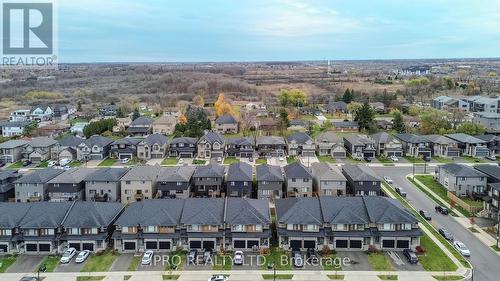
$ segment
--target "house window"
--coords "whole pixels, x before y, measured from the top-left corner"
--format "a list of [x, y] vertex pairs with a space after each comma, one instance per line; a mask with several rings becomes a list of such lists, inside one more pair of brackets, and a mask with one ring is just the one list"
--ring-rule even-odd
[[245, 181], [243, 184], [244, 186], [248, 186], [248, 182]]
[[80, 233], [80, 229], [78, 228], [69, 228], [68, 231], [70, 235], [79, 235]]
[[8, 229], [0, 229], [0, 236], [11, 236], [12, 234], [12, 230]]
[[191, 232], [200, 232], [201, 230], [201, 229], [200, 225], [188, 225], [187, 230]]
[[235, 182], [233, 180], [231, 183], [231, 186], [235, 186]]
[[158, 232], [156, 230], [156, 226], [148, 226], [144, 227], [143, 231], [146, 233], [154, 233]]
[[310, 232], [314, 232], [319, 230], [319, 226], [318, 225], [308, 224], [309, 225], [304, 225], [303, 227], [303, 231]]
[[243, 232], [244, 230], [244, 225], [233, 225], [231, 230], [234, 232]]
[[123, 228], [122, 226], [122, 233], [128, 233], [129, 231], [129, 227], [124, 226]]
[[38, 236], [38, 230], [36, 229], [27, 229], [26, 231], [25, 229], [24, 235], [29, 236]]
[[131, 182], [129, 181], [125, 181], [125, 184], [130, 185]]
[[303, 182], [309, 182], [309, 178], [305, 178], [304, 177]]
[[296, 179], [294, 178], [290, 179], [293, 181], [291, 182], [296, 182]]
[[181, 186], [182, 184], [182, 182], [177, 182], [177, 186]]

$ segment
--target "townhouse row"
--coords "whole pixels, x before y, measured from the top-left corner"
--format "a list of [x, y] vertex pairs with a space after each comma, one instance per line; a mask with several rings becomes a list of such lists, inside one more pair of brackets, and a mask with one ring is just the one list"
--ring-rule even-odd
[[319, 250], [326, 246], [339, 250], [365, 250], [372, 246], [385, 250], [413, 248], [419, 245], [420, 232], [417, 219], [394, 199], [376, 196], [361, 197], [288, 198], [277, 200], [275, 207], [276, 217], [276, 230], [273, 225], [268, 201], [248, 198], [199, 198], [177, 199], [151, 199], [124, 205], [114, 202], [86, 202], [82, 201], [64, 202], [0, 203], [0, 251], [6, 253], [49, 254], [60, 253], [70, 246], [80, 250], [99, 251], [111, 247], [121, 252], [142, 252], [148, 250], [165, 252], [173, 250], [210, 249], [218, 251], [222, 249], [254, 251], [271, 246], [272, 239], [277, 239], [279, 246], [285, 249], [303, 249], [311, 248]]

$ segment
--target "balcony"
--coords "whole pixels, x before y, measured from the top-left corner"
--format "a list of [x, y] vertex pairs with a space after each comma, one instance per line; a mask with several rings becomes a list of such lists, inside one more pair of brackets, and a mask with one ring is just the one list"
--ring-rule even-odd
[[140, 193], [136, 194], [135, 193], [134, 197], [136, 201], [142, 201], [144, 198], [144, 194]]

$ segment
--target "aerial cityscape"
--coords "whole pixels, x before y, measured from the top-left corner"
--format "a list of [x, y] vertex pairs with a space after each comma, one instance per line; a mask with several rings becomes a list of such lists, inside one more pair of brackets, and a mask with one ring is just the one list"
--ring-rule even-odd
[[1, 2], [2, 41], [0, 73], [0, 281], [75, 281], [176, 280], [184, 281], [337, 280], [466, 280], [495, 281], [500, 275], [500, 40], [498, 2], [424, 1], [412, 5], [403, 1], [321, 1], [279, 0], [239, 3], [225, 0], [168, 4], [155, 1], [32, 1], [5, 0]]

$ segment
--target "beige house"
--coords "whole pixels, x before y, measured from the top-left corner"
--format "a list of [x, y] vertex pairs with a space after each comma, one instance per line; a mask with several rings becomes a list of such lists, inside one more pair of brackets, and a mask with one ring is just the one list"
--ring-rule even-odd
[[146, 165], [140, 165], [132, 168], [121, 178], [121, 202], [125, 204], [149, 199], [156, 198], [156, 186], [157, 178], [160, 172], [161, 168], [159, 165], [152, 166]]
[[113, 127], [113, 132], [117, 132], [124, 131], [128, 128], [132, 121], [131, 120], [129, 117], [124, 117], [126, 118], [116, 118], [117, 122], [117, 125]]
[[153, 123], [153, 133], [156, 134], [170, 135], [174, 133], [175, 126], [178, 122], [178, 118], [176, 116], [172, 115], [167, 115], [169, 116], [162, 116], [156, 119]]
[[226, 134], [234, 134], [238, 133], [238, 123], [236, 119], [232, 116], [229, 114], [225, 114], [216, 119], [215, 124], [215, 130], [217, 133]]
[[140, 142], [137, 147], [137, 154], [138, 158], [142, 160], [159, 159], [165, 157], [168, 149], [168, 141], [167, 137], [161, 134], [154, 134], [150, 135]]

